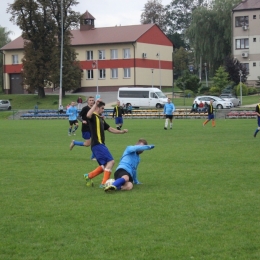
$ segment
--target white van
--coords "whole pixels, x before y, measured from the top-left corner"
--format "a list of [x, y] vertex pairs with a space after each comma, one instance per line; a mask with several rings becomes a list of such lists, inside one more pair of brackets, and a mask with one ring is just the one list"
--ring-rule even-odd
[[118, 91], [118, 97], [117, 97], [121, 104], [125, 104], [127, 107], [127, 104], [131, 103], [132, 107], [151, 107], [162, 108], [167, 102], [167, 98], [160, 89], [156, 88], [151, 88], [131, 87], [120, 87]]

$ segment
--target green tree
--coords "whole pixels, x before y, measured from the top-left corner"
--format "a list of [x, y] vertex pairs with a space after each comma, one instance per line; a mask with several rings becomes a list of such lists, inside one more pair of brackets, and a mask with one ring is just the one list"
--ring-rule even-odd
[[[71, 62], [64, 62], [63, 67], [63, 76], [68, 75], [70, 76], [70, 80], [64, 81], [67, 88], [69, 84], [71, 89], [77, 89], [81, 84], [71, 84], [74, 80], [79, 81], [81, 72], [79, 64], [76, 60], [76, 56], [75, 52], [70, 45], [70, 35], [69, 30], [75, 27], [80, 22], [80, 14], [71, 9], [72, 6], [79, 3], [74, 0], [63, 0], [63, 14], [61, 11], [61, 0], [32, 0], [28, 1], [20, 0], [16, 0], [14, 3], [9, 5], [8, 12], [10, 12], [12, 16], [11, 20], [19, 26], [22, 30], [22, 37], [26, 40], [25, 45], [23, 63], [23, 84], [28, 85], [30, 91], [38, 90], [38, 96], [42, 98], [45, 97], [44, 88], [52, 83], [56, 85], [58, 81], [56, 76], [59, 72], [60, 62], [61, 40], [61, 28], [63, 27], [64, 37], [64, 60], [68, 60]], [[63, 26], [61, 23], [61, 17], [63, 17]], [[65, 95], [65, 88], [63, 88], [63, 95]]]
[[239, 0], [228, 0], [224, 1], [220, 0], [215, 0], [210, 8], [205, 7], [201, 6], [201, 7], [195, 9], [192, 13], [192, 20], [190, 26], [187, 31], [187, 36], [190, 41], [190, 44], [194, 50], [197, 63], [201, 56], [208, 63], [214, 72], [220, 65], [223, 65], [223, 62], [226, 56], [230, 55], [231, 51], [232, 41], [230, 36], [231, 34], [231, 13], [233, 6], [241, 1]]
[[[11, 38], [10, 40], [9, 36], [11, 33], [11, 31], [6, 31], [8, 30], [4, 27], [1, 27], [0, 25], [0, 48], [1, 48], [5, 45], [11, 41]], [[1, 50], [0, 57], [0, 83], [2, 90], [3, 91], [4, 91], [3, 76], [3, 59], [4, 55], [2, 51]]]
[[11, 20], [17, 24], [22, 31], [22, 36], [25, 41], [24, 50], [24, 56], [22, 60], [23, 66], [23, 84], [28, 86], [30, 92], [38, 91], [38, 95], [41, 99], [45, 97], [45, 93], [44, 88], [51, 80], [49, 71], [52, 60], [52, 50], [56, 43], [55, 37], [56, 33], [56, 29], [54, 21], [51, 16], [48, 6], [48, 1], [41, 0], [37, 1], [32, 0], [30, 1], [17, 0], [12, 4], [10, 4], [8, 10], [12, 16]]
[[220, 66], [217, 70], [214, 77], [213, 78], [213, 84], [214, 86], [219, 88], [220, 91], [226, 87], [226, 86], [229, 82], [229, 74], [226, 72], [224, 67], [222, 66]]
[[185, 90], [190, 90], [195, 93], [197, 93], [199, 88], [201, 87], [200, 79], [196, 75], [192, 74], [188, 71], [185, 71], [182, 76], [178, 78], [175, 82], [176, 86], [180, 88], [180, 89], [184, 91]]
[[174, 53], [173, 59], [174, 63], [174, 71], [176, 75], [182, 75], [182, 73], [188, 69], [188, 53], [183, 47], [179, 47], [181, 48], [175, 50]]
[[247, 81], [247, 78], [248, 72], [246, 67], [236, 59], [235, 59], [231, 56], [227, 56], [225, 59], [225, 70], [228, 72], [229, 76], [229, 80], [237, 84], [240, 82], [240, 70], [241, 72], [241, 82], [243, 82], [243, 83]]
[[159, 0], [147, 0], [149, 1], [145, 4], [144, 9], [141, 15], [141, 21], [140, 19], [141, 24], [148, 24], [152, 23], [157, 24], [160, 28], [161, 30], [165, 32], [165, 23], [164, 25], [165, 15], [164, 6], [160, 3], [163, 1]]
[[[248, 94], [248, 89], [247, 85], [246, 85], [243, 83], [241, 83], [242, 91], [242, 96], [247, 96]], [[240, 96], [240, 82], [236, 87], [235, 85], [236, 95], [239, 96]]]

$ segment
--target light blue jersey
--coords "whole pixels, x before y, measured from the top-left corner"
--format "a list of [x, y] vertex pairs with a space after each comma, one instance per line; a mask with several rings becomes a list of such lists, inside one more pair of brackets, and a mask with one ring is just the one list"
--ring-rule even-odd
[[116, 170], [121, 169], [123, 169], [127, 171], [132, 177], [135, 184], [138, 184], [139, 182], [137, 178], [137, 168], [140, 161], [140, 158], [138, 152], [146, 150], [150, 150], [150, 149], [154, 148], [154, 145], [137, 145], [133, 146], [128, 146], [125, 150], [122, 157], [121, 158], [118, 166]]
[[163, 114], [169, 115], [173, 115], [171, 114], [175, 111], [175, 107], [173, 103], [167, 103], [164, 105], [164, 109]]
[[69, 115], [69, 121], [72, 121], [77, 120], [78, 115], [78, 111], [76, 107], [75, 106], [71, 106], [67, 109], [66, 114]]

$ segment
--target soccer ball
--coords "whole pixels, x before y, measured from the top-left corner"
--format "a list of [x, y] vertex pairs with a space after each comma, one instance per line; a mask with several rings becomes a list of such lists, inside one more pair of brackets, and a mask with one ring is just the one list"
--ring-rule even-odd
[[105, 187], [107, 187], [111, 185], [112, 185], [112, 183], [116, 180], [112, 179], [108, 179], [105, 184]]

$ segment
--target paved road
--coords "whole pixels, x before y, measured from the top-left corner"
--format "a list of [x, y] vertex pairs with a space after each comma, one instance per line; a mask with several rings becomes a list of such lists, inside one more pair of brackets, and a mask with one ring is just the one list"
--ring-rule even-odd
[[[113, 104], [114, 105], [115, 105], [117, 100], [117, 91], [113, 92], [100, 92], [100, 97], [106, 104], [105, 108], [111, 108]], [[78, 97], [79, 96], [84, 97], [88, 98], [86, 97], [92, 96], [96, 97], [96, 92], [81, 92], [77, 93], [65, 93], [67, 94], [74, 95]], [[56, 95], [60, 93], [57, 90], [51, 93], [45, 93], [47, 94], [51, 94], [51, 95], [55, 94]], [[84, 98], [83, 99], [84, 101]]]

